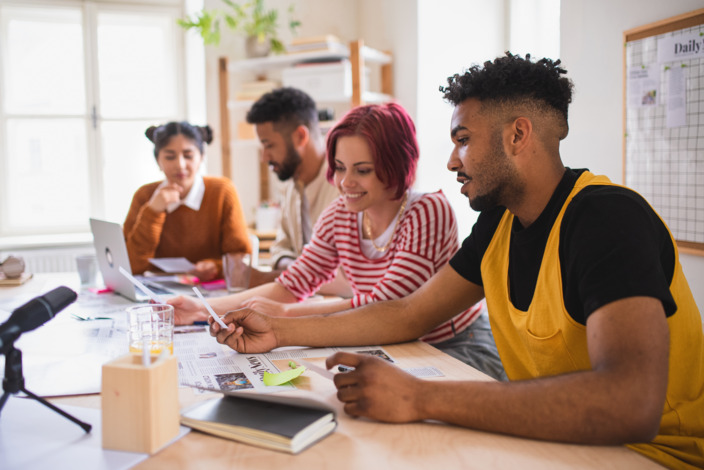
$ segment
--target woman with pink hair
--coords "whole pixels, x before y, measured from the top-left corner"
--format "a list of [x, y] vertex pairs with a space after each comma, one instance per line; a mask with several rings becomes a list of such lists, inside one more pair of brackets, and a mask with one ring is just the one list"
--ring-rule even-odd
[[[419, 154], [414, 123], [399, 104], [390, 104], [361, 106], [350, 110], [330, 132], [327, 140], [328, 180], [336, 186], [341, 195], [321, 215], [314, 227], [312, 238], [300, 257], [273, 282], [225, 297], [209, 299], [211, 305], [220, 316], [235, 308], [248, 307], [268, 315], [291, 316], [323, 314], [345, 310], [374, 302], [403, 297], [416, 290], [447, 262], [459, 247], [456, 218], [443, 192], [421, 193], [412, 190]], [[425, 334], [421, 339], [428, 342], [497, 378], [503, 377], [503, 370], [480, 302]], [[302, 303], [324, 284], [333, 280], [340, 266], [354, 292], [352, 298]], [[176, 308], [177, 323], [206, 319], [209, 313], [194, 300], [181, 297], [170, 301]], [[481, 343], [477, 354], [467, 352], [467, 343], [476, 339]], [[469, 332], [473, 323], [482, 323], [481, 331]]]

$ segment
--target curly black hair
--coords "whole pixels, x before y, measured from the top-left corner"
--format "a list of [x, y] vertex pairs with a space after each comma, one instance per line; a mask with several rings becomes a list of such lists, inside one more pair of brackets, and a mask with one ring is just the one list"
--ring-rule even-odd
[[491, 101], [503, 106], [517, 101], [530, 101], [538, 107], [547, 106], [559, 112], [567, 123], [568, 107], [572, 98], [573, 83], [569, 78], [562, 76], [568, 72], [559, 66], [562, 61], [543, 58], [534, 63], [530, 59], [530, 54], [526, 54], [525, 59], [506, 51], [506, 56], [497, 58], [493, 61], [486, 61], [483, 66], [473, 65], [464, 73], [448, 77], [448, 87], [440, 86], [440, 90], [444, 95], [444, 99], [456, 106], [467, 99], [475, 98], [482, 102]]
[[271, 121], [277, 129], [293, 129], [303, 124], [310, 130], [317, 130], [318, 116], [315, 102], [308, 94], [298, 89], [290, 87], [284, 87], [272, 91], [265, 94], [254, 103], [246, 115], [247, 122], [251, 124], [259, 124]]

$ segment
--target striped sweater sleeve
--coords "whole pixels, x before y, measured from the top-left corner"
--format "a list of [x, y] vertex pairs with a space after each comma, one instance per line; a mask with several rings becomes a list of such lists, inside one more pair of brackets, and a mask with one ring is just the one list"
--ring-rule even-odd
[[340, 198], [330, 204], [322, 213], [315, 225], [310, 243], [305, 246], [302, 253], [289, 268], [275, 280], [292, 293], [300, 302], [318, 290], [320, 286], [333, 280], [340, 262], [335, 236], [335, 224], [341, 213], [345, 213], [344, 204]]

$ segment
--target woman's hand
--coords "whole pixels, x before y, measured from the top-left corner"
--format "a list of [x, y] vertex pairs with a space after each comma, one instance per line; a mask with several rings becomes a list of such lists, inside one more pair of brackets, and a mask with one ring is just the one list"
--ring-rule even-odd
[[169, 205], [180, 201], [180, 194], [183, 190], [182, 186], [172, 183], [156, 190], [147, 205], [154, 211], [158, 213], [165, 212]]
[[277, 347], [278, 343], [270, 317], [266, 316], [248, 308], [242, 308], [227, 313], [222, 319], [229, 328], [223, 329], [211, 318], [207, 319], [210, 324], [210, 334], [215, 337], [219, 343], [224, 344], [241, 353], [258, 353], [267, 352]]
[[271, 316], [287, 316], [288, 312], [288, 306], [291, 304], [286, 304], [262, 297], [253, 297], [248, 299], [241, 304], [242, 307], [247, 307], [258, 312]]
[[335, 374], [334, 383], [338, 390], [337, 395], [338, 399], [344, 403], [344, 411], [351, 416], [362, 416], [386, 422], [401, 423], [416, 421], [423, 419], [421, 409], [421, 402], [424, 398], [421, 389], [422, 381], [380, 358], [364, 354], [357, 354], [346, 352], [338, 352], [326, 359], [326, 366], [330, 368], [339, 364], [355, 367], [352, 371]]
[[213, 280], [217, 277], [218, 271], [218, 267], [216, 263], [212, 260], [203, 260], [196, 263], [194, 269], [188, 272], [197, 277], [202, 282], [208, 282]]
[[193, 324], [194, 321], [203, 321], [209, 318], [209, 314], [201, 302], [194, 298], [189, 296], [179, 296], [166, 300], [166, 302], [174, 307], [174, 313], [175, 325], [188, 325]]

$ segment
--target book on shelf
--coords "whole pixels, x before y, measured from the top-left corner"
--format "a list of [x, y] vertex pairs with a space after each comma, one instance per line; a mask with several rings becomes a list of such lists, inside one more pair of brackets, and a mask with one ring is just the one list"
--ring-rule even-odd
[[245, 82], [241, 83], [235, 95], [235, 100], [256, 100], [266, 93], [280, 87], [280, 83], [278, 81], [270, 80], [257, 80], [255, 81]]
[[280, 395], [249, 392], [229, 392], [217, 391], [225, 395], [192, 406], [181, 412], [181, 423], [194, 429], [221, 437], [274, 450], [296, 454], [333, 432], [337, 424], [334, 411], [326, 404], [313, 399]]
[[335, 42], [340, 43], [339, 39], [336, 35], [330, 34], [323, 35], [313, 36], [299, 37], [295, 37], [291, 39], [291, 45], [302, 45], [314, 43], [329, 42]]
[[308, 52], [330, 52], [345, 55], [349, 54], [349, 50], [346, 45], [342, 44], [336, 36], [330, 35], [323, 35], [325, 36], [320, 36], [304, 38], [297, 38], [293, 39], [286, 49], [287, 54], [294, 54]]

